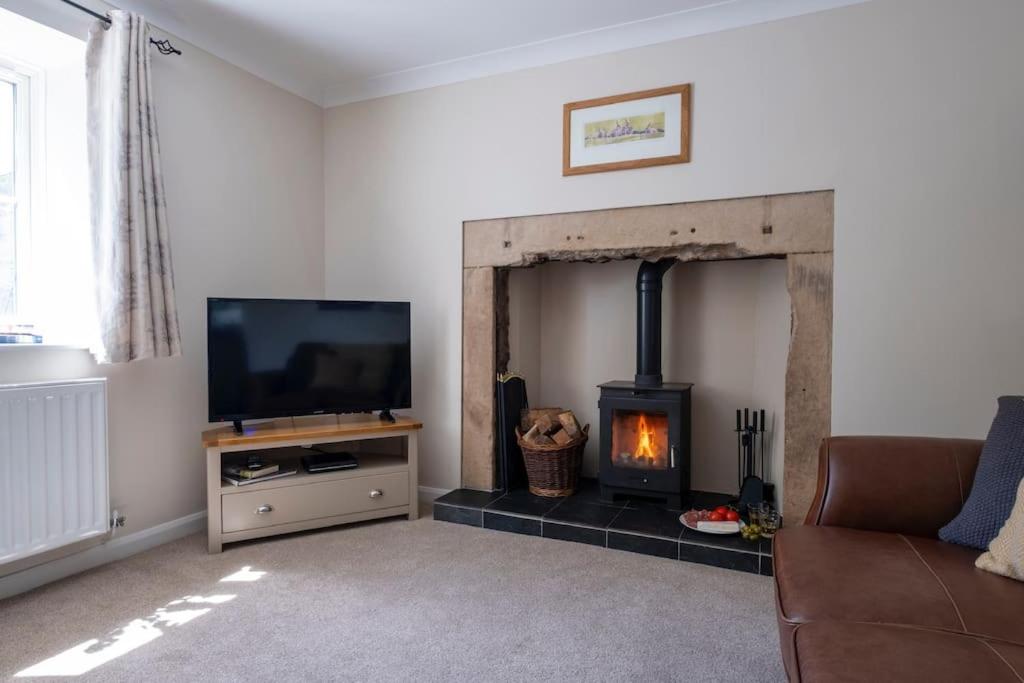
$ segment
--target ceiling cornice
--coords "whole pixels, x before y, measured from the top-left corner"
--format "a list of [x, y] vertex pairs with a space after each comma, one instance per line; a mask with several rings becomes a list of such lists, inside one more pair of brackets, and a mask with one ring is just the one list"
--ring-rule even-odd
[[479, 78], [661, 43], [861, 3], [868, 0], [723, 0], [717, 4], [584, 32], [556, 37], [551, 39], [385, 74], [361, 80], [327, 87], [324, 94], [323, 105], [329, 107], [445, 85]]

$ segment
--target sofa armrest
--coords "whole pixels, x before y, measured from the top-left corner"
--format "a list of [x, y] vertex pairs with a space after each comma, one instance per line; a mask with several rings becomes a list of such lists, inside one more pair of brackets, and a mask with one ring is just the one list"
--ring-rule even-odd
[[977, 440], [938, 438], [857, 436], [853, 437], [833, 437], [823, 440], [820, 450], [817, 492], [805, 520], [805, 524], [844, 527], [936, 538], [938, 530], [956, 516], [970, 492], [983, 441]]

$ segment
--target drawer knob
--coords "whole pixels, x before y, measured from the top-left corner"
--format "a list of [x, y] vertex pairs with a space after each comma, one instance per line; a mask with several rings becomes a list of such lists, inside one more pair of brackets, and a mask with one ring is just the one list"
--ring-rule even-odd
[[384, 495], [383, 491], [379, 489], [374, 489], [369, 492], [369, 497], [372, 499], [380, 498]]
[[269, 504], [263, 504], [256, 508], [255, 513], [256, 514], [260, 515], [269, 513], [273, 511], [273, 506]]

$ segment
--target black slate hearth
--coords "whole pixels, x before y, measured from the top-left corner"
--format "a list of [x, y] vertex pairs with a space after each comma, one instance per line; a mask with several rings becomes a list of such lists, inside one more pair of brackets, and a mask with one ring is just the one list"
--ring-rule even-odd
[[[610, 503], [601, 500], [597, 480], [583, 480], [577, 494], [568, 498], [552, 499], [535, 496], [524, 490], [507, 493], [458, 489], [434, 500], [434, 519], [491, 529], [600, 546], [770, 576], [772, 572], [771, 542], [764, 540], [754, 543], [743, 540], [740, 536], [716, 536], [698, 533], [685, 528], [678, 520], [681, 511], [629, 500]], [[692, 491], [684, 502], [684, 508], [708, 508], [728, 502], [729, 495]]]

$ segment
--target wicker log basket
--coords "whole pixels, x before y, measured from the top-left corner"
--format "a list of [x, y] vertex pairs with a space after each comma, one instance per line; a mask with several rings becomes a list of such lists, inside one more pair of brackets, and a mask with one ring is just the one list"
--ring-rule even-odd
[[548, 497], [565, 497], [574, 494], [579, 481], [584, 448], [588, 440], [589, 424], [584, 426], [577, 437], [562, 445], [546, 445], [524, 442], [522, 430], [515, 429], [518, 444], [523, 454], [530, 492], [534, 495]]

